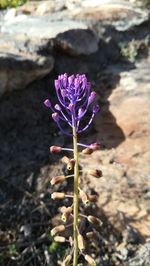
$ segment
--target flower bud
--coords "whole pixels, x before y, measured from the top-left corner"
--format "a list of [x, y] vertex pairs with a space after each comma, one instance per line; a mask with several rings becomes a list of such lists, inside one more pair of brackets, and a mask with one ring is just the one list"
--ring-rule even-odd
[[99, 150], [100, 148], [100, 143], [92, 143], [94, 144], [90, 144], [90, 148], [94, 150], [93, 151]]
[[95, 261], [91, 256], [87, 255], [84, 256], [84, 257], [87, 262], [88, 262], [89, 266], [96, 266], [96, 262]]
[[99, 170], [95, 169], [97, 170], [88, 170], [88, 174], [89, 174], [97, 178], [103, 177], [102, 176], [102, 172], [103, 171]]
[[60, 87], [60, 81], [59, 80], [55, 80], [55, 82], [54, 82], [56, 90], [58, 90]]
[[88, 198], [90, 202], [96, 202], [98, 198], [97, 195], [88, 195]]
[[66, 178], [64, 175], [60, 175], [62, 176], [57, 176], [52, 178], [50, 182], [52, 184], [50, 185], [54, 185], [62, 183]]
[[72, 258], [72, 257], [73, 256], [70, 255], [66, 256], [66, 258], [64, 260], [62, 264], [62, 266], [69, 266], [70, 262]]
[[64, 231], [65, 230], [65, 226], [64, 225], [60, 225], [55, 227], [51, 230], [51, 236], [57, 235], [56, 234]]
[[56, 103], [55, 108], [57, 111], [61, 111], [61, 108], [59, 104], [57, 104]]
[[81, 252], [83, 252], [85, 249], [85, 242], [81, 234], [79, 234], [78, 237], [78, 247]]
[[92, 224], [96, 226], [101, 226], [102, 224], [101, 220], [93, 216], [89, 215], [88, 217], [87, 215], [87, 220]]
[[85, 112], [85, 109], [81, 108], [79, 108], [78, 113], [78, 119], [80, 120], [83, 116]]
[[74, 107], [75, 107], [74, 104], [70, 103], [68, 106], [68, 109], [71, 111], [73, 111]]
[[92, 154], [93, 153], [93, 149], [89, 148], [84, 148], [86, 149], [82, 150], [82, 153], [88, 155]]
[[94, 105], [93, 108], [93, 112], [95, 115], [98, 111], [99, 112], [100, 109], [99, 105]]
[[60, 153], [62, 149], [61, 147], [57, 146], [51, 146], [50, 148], [50, 152], [53, 153]]
[[66, 241], [65, 237], [61, 236], [56, 236], [55, 238], [54, 236], [54, 241], [58, 242], [63, 243]]
[[96, 92], [93, 91], [93, 93], [92, 91], [88, 99], [88, 105], [89, 105], [94, 101], [96, 96]]
[[79, 195], [82, 201], [85, 205], [88, 205], [89, 204], [89, 200], [87, 195], [86, 194], [83, 190], [79, 189]]
[[60, 200], [65, 198], [65, 193], [57, 192], [55, 192], [51, 194], [51, 197], [54, 201], [56, 199], [60, 199]]
[[59, 114], [56, 112], [52, 114], [52, 117], [55, 122], [58, 122], [59, 120]]
[[70, 159], [66, 156], [64, 156], [61, 160], [62, 163], [66, 165], [69, 163]]
[[44, 104], [47, 108], [51, 108], [51, 103], [49, 99], [46, 99], [44, 102]]
[[75, 164], [75, 160], [74, 159], [70, 159], [67, 165], [67, 170], [69, 170], [69, 171], [73, 169]]

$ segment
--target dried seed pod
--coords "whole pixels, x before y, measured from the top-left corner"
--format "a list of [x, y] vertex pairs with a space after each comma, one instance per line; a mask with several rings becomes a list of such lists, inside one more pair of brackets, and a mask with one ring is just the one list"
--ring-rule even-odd
[[60, 225], [55, 227], [51, 230], [51, 236], [57, 235], [56, 234], [64, 231], [65, 230], [65, 226], [64, 225]]
[[56, 154], [56, 153], [60, 153], [62, 149], [61, 147], [57, 146], [51, 146], [50, 148], [50, 152]]
[[72, 257], [73, 256], [70, 255], [66, 256], [66, 257], [62, 263], [62, 266], [69, 266], [69, 265], [71, 261]]
[[92, 143], [94, 144], [90, 144], [90, 148], [94, 150], [93, 151], [99, 150], [100, 148], [100, 143]]
[[61, 236], [55, 236], [54, 239], [55, 243], [56, 242], [64, 243], [66, 241], [65, 237]]
[[88, 232], [87, 231], [86, 235], [88, 239], [92, 239], [96, 237], [96, 233], [92, 231]]
[[95, 261], [91, 256], [87, 255], [84, 256], [84, 257], [87, 262], [88, 262], [89, 266], [96, 266], [96, 262]]
[[95, 169], [97, 170], [88, 170], [88, 174], [89, 174], [97, 178], [103, 177], [102, 176], [102, 172], [103, 171], [99, 170]]
[[56, 199], [60, 199], [60, 200], [65, 198], [65, 193], [57, 192], [55, 192], [51, 194], [51, 197], [54, 201]]
[[61, 160], [62, 163], [66, 165], [69, 163], [70, 159], [66, 156], [64, 156]]
[[89, 155], [93, 153], [93, 149], [91, 148], [86, 148], [82, 150], [82, 153], [86, 155]]
[[88, 217], [87, 215], [87, 220], [92, 224], [96, 226], [101, 226], [102, 224], [101, 220], [93, 216], [89, 215]]
[[54, 185], [62, 183], [66, 178], [64, 175], [60, 175], [62, 176], [57, 176], [52, 178], [50, 182], [52, 184], [50, 185]]
[[69, 207], [62, 206], [60, 209], [61, 214], [62, 213], [66, 212], [71, 213], [73, 209], [70, 205]]
[[86, 194], [83, 190], [79, 189], [79, 195], [82, 201], [85, 205], [88, 205], [89, 204], [89, 200], [87, 195]]
[[90, 202], [96, 202], [98, 198], [98, 196], [96, 195], [88, 195], [88, 198]]
[[67, 170], [71, 171], [74, 167], [75, 164], [75, 160], [74, 159], [70, 159], [67, 165]]
[[85, 249], [85, 242], [82, 235], [80, 233], [78, 236], [78, 246], [80, 251], [83, 252]]
[[72, 212], [72, 207], [62, 207], [61, 210], [62, 214], [61, 219], [63, 222], [66, 222]]

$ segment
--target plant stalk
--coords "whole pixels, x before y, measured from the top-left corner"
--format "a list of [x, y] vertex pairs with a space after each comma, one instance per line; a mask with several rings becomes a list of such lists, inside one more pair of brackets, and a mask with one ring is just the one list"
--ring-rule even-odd
[[79, 173], [78, 156], [78, 151], [77, 138], [77, 134], [75, 126], [73, 128], [73, 138], [74, 156], [75, 163], [74, 172], [74, 223], [73, 227], [74, 235], [74, 251], [73, 262], [73, 266], [77, 266], [78, 260], [78, 200], [79, 202], [78, 195], [78, 179]]

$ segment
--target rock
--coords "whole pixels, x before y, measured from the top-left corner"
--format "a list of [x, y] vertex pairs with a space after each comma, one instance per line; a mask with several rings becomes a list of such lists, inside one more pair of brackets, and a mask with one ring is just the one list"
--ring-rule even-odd
[[126, 1], [118, 0], [117, 1], [109, 0], [99, 1], [101, 0], [97, 1], [82, 1], [82, 5], [78, 11], [79, 12], [74, 12], [74, 17], [77, 19], [82, 19], [100, 21], [107, 24], [113, 25], [116, 29], [120, 31], [124, 31], [128, 30], [133, 27], [139, 25], [145, 21], [149, 19], [149, 13], [146, 9], [142, 10], [133, 5], [133, 4]]
[[[150, 62], [144, 59], [136, 63], [134, 68], [115, 66], [111, 66], [101, 73], [97, 81], [97, 92], [99, 95], [99, 102], [102, 107], [100, 112], [96, 117], [94, 126], [96, 131], [95, 136], [91, 140], [85, 138], [82, 142], [92, 143], [94, 139], [101, 142], [105, 145], [105, 149], [94, 153], [90, 156], [90, 160], [86, 157], [80, 159], [83, 169], [89, 168], [100, 169], [103, 173], [103, 177], [99, 180], [91, 178], [88, 181], [91, 187], [96, 189], [97, 193], [100, 195], [98, 203], [99, 207], [103, 209], [109, 220], [121, 233], [125, 230], [128, 225], [140, 235], [145, 238], [150, 236], [150, 227], [149, 229], [150, 220], [149, 209], [150, 201], [149, 197], [145, 197], [145, 193], [143, 189], [149, 180], [150, 166], [150, 116], [149, 112], [150, 106], [149, 98], [150, 96], [150, 78], [149, 74]], [[120, 212], [123, 216], [122, 220], [120, 217]]]
[[55, 41], [55, 45], [65, 52], [71, 55], [77, 56], [82, 55], [89, 55], [98, 51], [98, 39], [91, 30], [87, 29], [88, 30], [82, 29], [76, 29], [72, 30], [66, 31], [63, 33], [61, 33], [57, 35]]
[[17, 8], [18, 15], [19, 13], [30, 14], [34, 15], [39, 16], [49, 14], [55, 12], [61, 11], [65, 6], [65, 1], [63, 0], [56, 0], [52, 1], [46, 0], [48, 1], [42, 1], [42, 3], [37, 1], [27, 1], [24, 5]]
[[50, 56], [46, 57], [40, 56], [34, 54], [34, 55], [29, 54], [29, 55], [25, 54], [5, 53], [0, 53], [0, 78], [1, 82], [0, 91], [0, 95], [4, 94], [4, 92], [13, 91], [11, 90], [17, 89], [21, 89], [25, 88], [28, 84], [37, 79], [39, 79], [45, 76], [52, 70], [54, 62], [53, 58]]
[[31, 38], [36, 37], [42, 39], [50, 39], [54, 38], [60, 33], [62, 33], [69, 30], [76, 29], [87, 29], [88, 27], [85, 22], [75, 21], [67, 19], [60, 22], [59, 20], [52, 21], [52, 17], [51, 16], [41, 17], [35, 17], [23, 15], [19, 15], [15, 17], [14, 18], [14, 19], [10, 21], [4, 22], [1, 28], [1, 32], [3, 33], [12, 34], [24, 34], [29, 37]]
[[142, 245], [136, 253], [135, 256], [126, 263], [125, 266], [150, 266], [150, 243], [145, 243], [147, 244]]

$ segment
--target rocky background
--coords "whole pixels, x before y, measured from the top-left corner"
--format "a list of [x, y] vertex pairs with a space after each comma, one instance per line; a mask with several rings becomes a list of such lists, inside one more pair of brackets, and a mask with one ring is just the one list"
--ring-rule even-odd
[[[57, 224], [58, 210], [58, 204], [51, 200], [50, 195], [53, 190], [49, 182], [52, 177], [62, 172], [61, 156], [49, 155], [49, 145], [67, 145], [71, 147], [71, 141], [61, 134], [51, 119], [50, 115], [43, 105], [45, 98], [51, 98], [55, 103], [54, 79], [61, 73], [86, 73], [98, 95], [97, 100], [101, 107], [101, 111], [97, 116], [91, 129], [81, 137], [82, 142], [89, 143], [100, 141], [102, 150], [94, 152], [91, 157], [80, 155], [80, 164], [83, 169], [90, 168], [100, 168], [103, 172], [103, 177], [99, 179], [90, 178], [84, 174], [84, 190], [93, 191], [99, 195], [96, 210], [102, 220], [103, 224], [96, 247], [92, 246], [90, 252], [100, 266], [122, 265], [129, 266], [150, 266], [150, 118], [150, 16], [149, 9], [145, 7], [148, 2], [140, 8], [141, 1], [92, 1], [54, 0], [52, 1], [31, 1], [20, 7], [0, 11], [0, 218], [0, 265], [58, 265], [68, 248], [66, 245], [61, 246], [54, 243], [49, 234], [52, 225]], [[60, 189], [69, 190], [66, 182]]]

